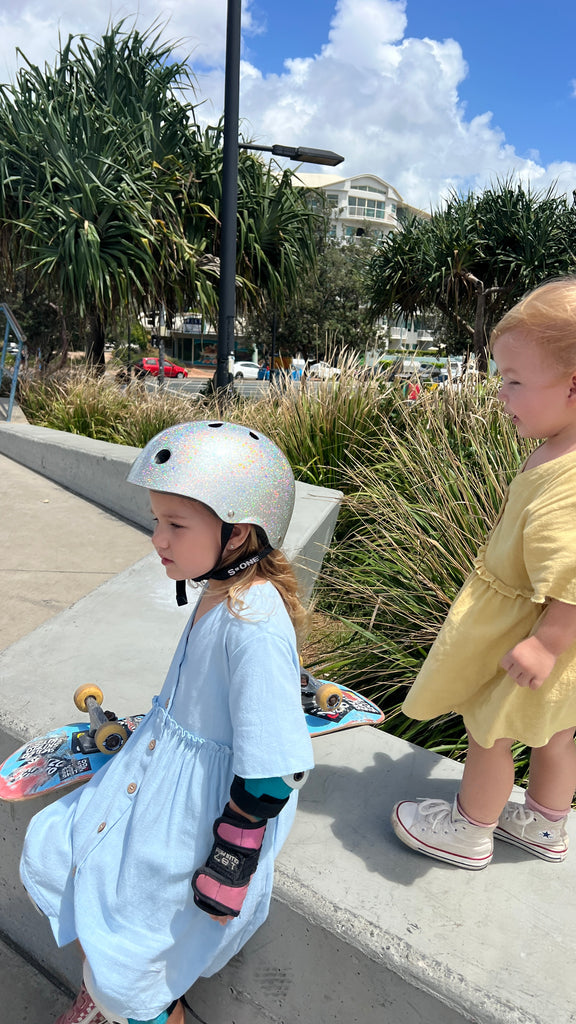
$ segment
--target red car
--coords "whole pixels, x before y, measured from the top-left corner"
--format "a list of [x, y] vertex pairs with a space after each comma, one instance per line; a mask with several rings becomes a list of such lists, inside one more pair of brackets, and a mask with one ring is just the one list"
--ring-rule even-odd
[[[146, 357], [137, 361], [134, 365], [134, 369], [137, 376], [143, 376], [147, 373], [157, 376], [159, 375], [159, 359], [154, 357]], [[165, 377], [176, 378], [188, 377], [188, 373], [187, 369], [174, 363], [167, 359], [164, 360], [164, 373]]]

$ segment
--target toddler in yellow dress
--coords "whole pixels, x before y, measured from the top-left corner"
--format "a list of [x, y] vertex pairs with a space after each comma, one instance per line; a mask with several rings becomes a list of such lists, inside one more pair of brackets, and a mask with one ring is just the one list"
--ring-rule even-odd
[[[576, 424], [576, 278], [564, 278], [534, 289], [503, 317], [491, 335], [492, 350], [502, 381], [498, 396], [520, 436], [542, 440], [510, 486], [494, 528], [475, 561], [474, 568], [457, 597], [403, 706], [406, 715], [422, 721], [453, 711], [462, 715], [468, 734], [469, 746], [460, 790], [453, 805], [438, 799], [399, 802], [392, 811], [392, 824], [398, 838], [408, 846], [431, 857], [471, 869], [481, 869], [491, 862], [494, 836], [549, 861], [563, 861], [568, 850], [566, 823], [576, 787]], [[524, 804], [508, 801], [515, 779], [511, 745], [517, 740], [531, 747], [530, 776]]]

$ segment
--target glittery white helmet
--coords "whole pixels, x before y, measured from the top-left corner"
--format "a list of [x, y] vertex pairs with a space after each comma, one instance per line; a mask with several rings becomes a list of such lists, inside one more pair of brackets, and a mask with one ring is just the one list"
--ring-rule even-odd
[[156, 435], [141, 452], [130, 470], [128, 481], [155, 491], [173, 493], [195, 499], [210, 507], [225, 524], [250, 523], [262, 528], [271, 547], [279, 547], [288, 528], [295, 500], [295, 485], [293, 473], [286, 457], [273, 442], [259, 431], [239, 424], [217, 421], [196, 421], [173, 426]]

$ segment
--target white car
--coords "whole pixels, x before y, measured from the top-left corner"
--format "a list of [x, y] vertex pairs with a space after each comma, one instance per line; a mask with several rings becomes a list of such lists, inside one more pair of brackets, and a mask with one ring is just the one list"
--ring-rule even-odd
[[233, 375], [235, 379], [257, 379], [260, 368], [257, 362], [250, 361], [238, 361], [234, 363], [233, 370]]
[[340, 369], [332, 366], [326, 362], [321, 361], [310, 366], [308, 370], [308, 375], [313, 378], [317, 378], [325, 380], [340, 376]]

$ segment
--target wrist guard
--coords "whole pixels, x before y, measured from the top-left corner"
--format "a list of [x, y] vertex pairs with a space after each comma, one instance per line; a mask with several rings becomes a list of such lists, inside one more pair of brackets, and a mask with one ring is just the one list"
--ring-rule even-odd
[[256, 869], [266, 828], [266, 822], [252, 822], [236, 812], [227, 804], [222, 816], [214, 822], [215, 841], [205, 865], [195, 872], [191, 883], [194, 893], [194, 901], [199, 908], [210, 915], [226, 917], [237, 917], [241, 910], [250, 880]]

